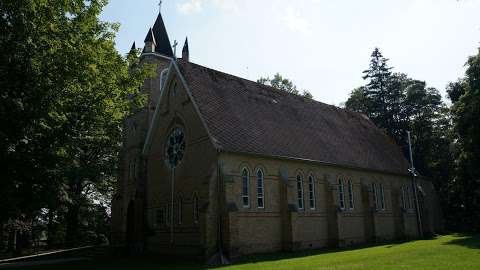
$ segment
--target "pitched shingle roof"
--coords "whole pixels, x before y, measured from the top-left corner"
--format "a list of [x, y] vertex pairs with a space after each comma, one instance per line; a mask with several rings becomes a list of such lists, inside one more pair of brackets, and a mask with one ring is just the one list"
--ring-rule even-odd
[[178, 59], [178, 65], [217, 148], [225, 151], [312, 160], [321, 162], [402, 174], [407, 174], [408, 164], [398, 146], [384, 132], [379, 129], [364, 115], [291, 94], [266, 86]]

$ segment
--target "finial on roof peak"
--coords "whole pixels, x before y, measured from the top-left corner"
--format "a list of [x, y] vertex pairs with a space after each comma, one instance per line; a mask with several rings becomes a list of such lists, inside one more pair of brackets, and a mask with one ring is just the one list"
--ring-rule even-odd
[[159, 15], [161, 13], [161, 9], [163, 1], [161, 0], [159, 0], [159, 5], [158, 3], [159, 7]]
[[189, 62], [189, 50], [188, 41], [188, 37], [186, 37], [184, 45], [182, 51], [182, 59], [188, 62]]

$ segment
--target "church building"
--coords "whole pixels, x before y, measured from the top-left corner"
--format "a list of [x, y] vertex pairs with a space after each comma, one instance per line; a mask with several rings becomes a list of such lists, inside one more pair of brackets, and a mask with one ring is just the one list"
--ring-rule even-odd
[[140, 58], [141, 62], [156, 65], [157, 76], [146, 80], [142, 92], [148, 95], [148, 104], [125, 119], [126, 138], [124, 142], [117, 186], [112, 205], [112, 245], [127, 248], [130, 252], [162, 256], [181, 256], [206, 260], [220, 255], [233, 259], [246, 254], [337, 247], [366, 243], [415, 238], [437, 232], [441, 229], [442, 220], [435, 189], [429, 180], [417, 177], [415, 186], [408, 170], [410, 166], [398, 145], [383, 131], [378, 128], [364, 115], [296, 95], [190, 62], [188, 41], [183, 45], [182, 58], [175, 57], [176, 44], [172, 47], [161, 14], [159, 14], [152, 28], [148, 30]]

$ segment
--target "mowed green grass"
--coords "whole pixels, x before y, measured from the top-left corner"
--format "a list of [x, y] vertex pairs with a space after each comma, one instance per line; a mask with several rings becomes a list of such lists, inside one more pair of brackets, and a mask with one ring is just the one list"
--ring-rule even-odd
[[[480, 269], [480, 235], [473, 236], [469, 235], [448, 235], [429, 240], [423, 240], [346, 250], [328, 251], [317, 251], [290, 253], [279, 253], [246, 258], [242, 261], [232, 265], [215, 268], [221, 270], [262, 269], [278, 270], [283, 269], [368, 269], [436, 269], [454, 270], [467, 269]], [[139, 259], [114, 259], [109, 261], [95, 261], [57, 265], [52, 265], [29, 267], [24, 269], [38, 270], [51, 269], [55, 270], [64, 269], [85, 269], [89, 270], [112, 269], [143, 269], [147, 270], [160, 269], [210, 269], [202, 265], [182, 262], [172, 263]]]

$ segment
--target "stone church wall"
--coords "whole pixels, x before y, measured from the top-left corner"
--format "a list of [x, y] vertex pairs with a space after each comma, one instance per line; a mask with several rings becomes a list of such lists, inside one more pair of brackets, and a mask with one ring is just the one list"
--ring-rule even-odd
[[[177, 78], [167, 82], [167, 87], [160, 104], [161, 118], [154, 134], [154, 138], [148, 158], [147, 193], [147, 224], [149, 231], [147, 242], [147, 252], [153, 254], [180, 254], [195, 257], [205, 257], [214, 252], [216, 244], [217, 228], [217, 220], [212, 212], [215, 208], [215, 198], [217, 198], [217, 177], [216, 152], [187, 93]], [[171, 130], [176, 126], [184, 128], [186, 140], [186, 148], [184, 158], [175, 170], [174, 195], [174, 202], [173, 213], [171, 209], [171, 182], [172, 171], [165, 162], [165, 142]], [[171, 214], [174, 218], [174, 229], [173, 244], [171, 241]]]
[[[253, 253], [352, 245], [375, 241], [410, 238], [418, 236], [416, 218], [414, 209], [402, 209], [401, 187], [411, 184], [409, 177], [343, 167], [281, 159], [266, 158], [250, 155], [222, 153], [219, 159], [224, 163], [225, 183], [225, 204], [229, 206], [228, 216], [231, 221], [228, 225], [229, 239], [224, 242], [232, 257]], [[353, 209], [340, 210], [338, 180], [340, 176], [352, 180], [354, 204]], [[255, 172], [260, 167], [265, 173], [265, 208], [256, 208], [256, 179]], [[250, 177], [249, 187], [250, 207], [243, 207], [242, 198], [242, 180], [241, 176], [243, 168], [248, 168]], [[384, 202], [384, 210], [375, 207], [372, 183], [383, 184]], [[296, 181], [297, 174], [304, 175], [304, 209], [298, 209]], [[315, 210], [308, 207], [308, 189], [307, 176], [313, 174], [315, 182]], [[426, 195], [425, 208], [435, 212], [438, 208], [433, 199]], [[439, 218], [429, 215], [430, 231], [436, 230], [438, 226], [433, 225]], [[432, 193], [431, 183], [427, 181], [421, 184]], [[282, 196], [282, 189], [286, 190], [286, 196]], [[348, 204], [347, 190], [345, 188], [346, 199]]]

